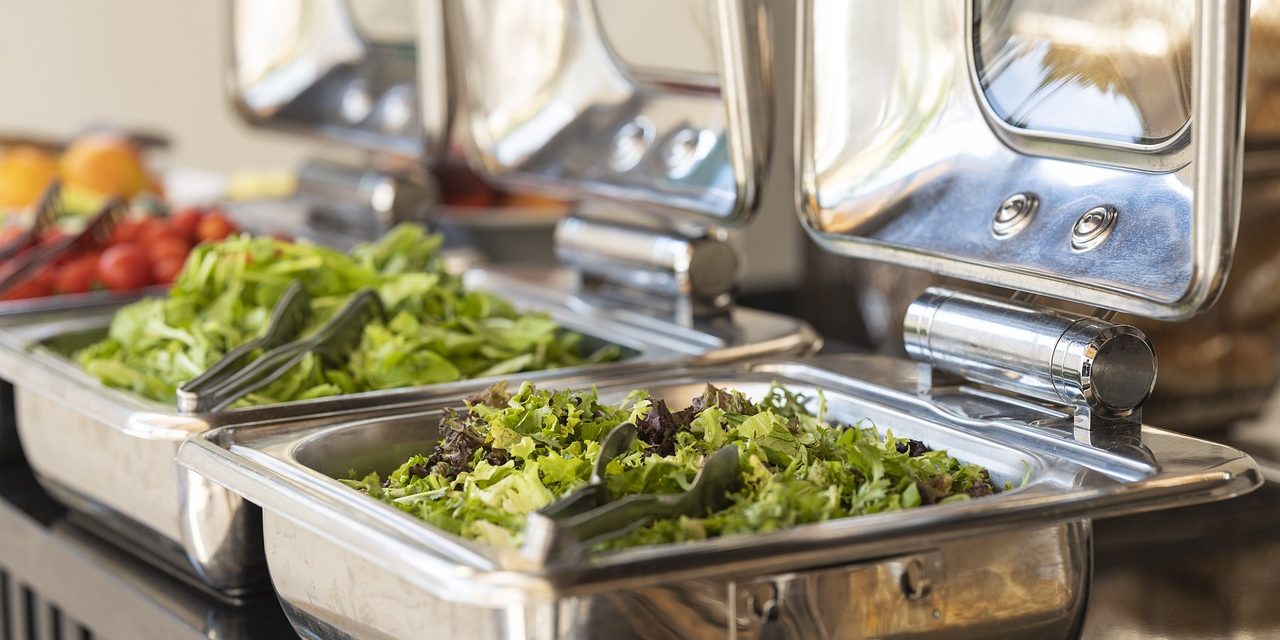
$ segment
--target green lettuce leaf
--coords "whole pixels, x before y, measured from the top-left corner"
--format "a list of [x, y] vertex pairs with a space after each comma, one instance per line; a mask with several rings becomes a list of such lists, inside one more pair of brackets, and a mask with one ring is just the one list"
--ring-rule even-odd
[[[642, 431], [630, 449], [608, 463], [604, 473], [609, 495], [616, 497], [645, 493], [668, 494], [687, 490], [707, 457], [724, 446], [739, 446], [741, 482], [724, 509], [700, 518], [683, 517], [653, 521], [598, 547], [604, 549], [705, 539], [718, 536], [773, 531], [806, 523], [969, 500], [996, 492], [987, 471], [924, 445], [866, 425], [840, 426], [828, 422], [809, 408], [825, 409], [825, 401], [776, 386], [757, 403], [737, 391], [708, 387], [689, 407], [662, 418], [675, 422], [674, 451], [664, 454], [656, 439], [670, 434]], [[618, 404], [601, 404], [595, 391], [543, 391], [526, 382], [512, 395], [503, 384], [471, 400], [463, 412], [447, 412], [441, 422], [443, 437], [430, 452], [414, 456], [389, 474], [385, 485], [365, 478], [346, 482], [349, 486], [412, 513], [443, 530], [500, 547], [520, 546], [527, 515], [587, 483], [600, 451], [599, 440], [619, 423], [647, 419], [666, 404], [643, 390], [634, 391]]]
[[214, 364], [228, 351], [264, 332], [276, 301], [295, 279], [311, 297], [313, 330], [338, 311], [356, 291], [367, 288], [377, 291], [388, 313], [386, 321], [367, 324], [358, 348], [342, 363], [326, 365], [310, 356], [269, 386], [241, 399], [239, 406], [274, 403], [375, 390], [417, 386], [617, 359], [617, 348], [584, 355], [578, 348], [582, 337], [566, 331], [544, 314], [519, 314], [510, 303], [488, 293], [463, 290], [460, 279], [445, 271], [437, 252], [443, 240], [415, 225], [400, 225], [375, 242], [358, 246], [348, 254], [315, 245], [241, 235], [194, 248], [166, 298], [144, 300], [119, 309], [105, 339], [73, 355], [83, 368], [104, 383], [162, 402], [174, 402], [176, 388]]

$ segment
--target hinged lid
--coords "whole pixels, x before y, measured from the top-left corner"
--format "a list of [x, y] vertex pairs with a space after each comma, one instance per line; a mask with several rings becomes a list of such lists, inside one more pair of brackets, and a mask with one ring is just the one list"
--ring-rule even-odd
[[837, 253], [880, 260], [1153, 318], [1184, 319], [1211, 304], [1223, 284], [1235, 239], [1240, 181], [1242, 82], [1248, 16], [1247, 3], [1236, 0], [967, 0], [963, 2], [800, 0], [797, 63], [797, 176], [801, 221], [819, 244]]
[[603, 199], [662, 216], [715, 224], [740, 224], [756, 210], [772, 122], [766, 92], [772, 74], [766, 63], [768, 30], [762, 0], [666, 0], [638, 3], [627, 0], [492, 0], [449, 4], [451, 36], [465, 89], [461, 112], [463, 132], [478, 165], [497, 182], [520, 189], [544, 191], [573, 198]]
[[447, 141], [451, 96], [447, 72], [443, 9], [441, 0], [295, 0], [284, 2], [234, 1], [230, 3], [231, 67], [228, 80], [234, 104], [250, 124], [304, 133], [378, 151], [431, 158], [438, 156]]

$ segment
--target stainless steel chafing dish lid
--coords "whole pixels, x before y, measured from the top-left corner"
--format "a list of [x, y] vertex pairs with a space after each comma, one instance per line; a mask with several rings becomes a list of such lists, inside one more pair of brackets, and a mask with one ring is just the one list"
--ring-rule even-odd
[[378, 151], [431, 158], [441, 153], [448, 139], [451, 93], [448, 80], [442, 2], [435, 0], [287, 0], [276, 2], [233, 0], [229, 4], [231, 61], [228, 81], [233, 102], [243, 117], [252, 125], [304, 133]]
[[1223, 285], [1236, 235], [1242, 142], [1242, 85], [1248, 16], [1247, 3], [1236, 0], [966, 0], [962, 2], [801, 0], [797, 38], [797, 182], [799, 209], [804, 226], [820, 246], [840, 254], [875, 259], [1161, 320], [1187, 318], [1211, 304]]
[[768, 108], [767, 20], [762, 0], [667, 0], [639, 3], [622, 0], [494, 0], [449, 4], [449, 19], [462, 97], [458, 126], [475, 163], [495, 181], [517, 189], [542, 191], [572, 198], [600, 199], [695, 223], [732, 224], [744, 222], [759, 206], [758, 189], [764, 173], [772, 121]]

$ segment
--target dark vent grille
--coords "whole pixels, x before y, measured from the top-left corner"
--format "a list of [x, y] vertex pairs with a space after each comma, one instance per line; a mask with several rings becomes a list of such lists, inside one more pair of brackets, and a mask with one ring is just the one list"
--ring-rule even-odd
[[89, 629], [65, 615], [57, 603], [47, 601], [28, 585], [19, 582], [4, 568], [0, 566], [0, 640], [92, 640], [95, 636]]

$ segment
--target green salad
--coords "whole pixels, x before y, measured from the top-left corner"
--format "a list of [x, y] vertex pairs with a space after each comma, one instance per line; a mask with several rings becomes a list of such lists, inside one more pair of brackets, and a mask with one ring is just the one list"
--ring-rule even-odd
[[499, 296], [463, 288], [460, 278], [446, 271], [437, 253], [443, 239], [415, 225], [400, 225], [376, 242], [356, 247], [349, 254], [302, 242], [293, 243], [266, 237], [240, 236], [194, 248], [166, 298], [146, 299], [121, 308], [113, 318], [107, 338], [74, 354], [81, 366], [104, 383], [159, 401], [174, 401], [176, 387], [198, 375], [233, 348], [265, 331], [274, 304], [293, 280], [300, 281], [311, 299], [313, 329], [339, 310], [355, 292], [369, 287], [377, 292], [387, 312], [386, 321], [367, 324], [358, 348], [343, 367], [323, 367], [318, 357], [310, 355], [280, 379], [241, 400], [240, 405], [256, 405], [357, 392], [437, 383], [610, 360], [620, 355], [614, 346], [583, 354], [582, 335], [564, 331], [546, 314], [521, 314]]
[[741, 481], [726, 508], [700, 518], [660, 519], [600, 545], [602, 549], [706, 539], [723, 535], [771, 531], [840, 517], [894, 511], [984, 497], [997, 491], [987, 470], [888, 431], [882, 435], [873, 425], [836, 425], [824, 420], [825, 402], [820, 393], [813, 399], [776, 385], [757, 403], [741, 393], [709, 385], [688, 407], [675, 411], [643, 390], [635, 391], [619, 404], [602, 404], [595, 391], [541, 391], [527, 382], [512, 394], [501, 384], [468, 401], [464, 409], [444, 411], [439, 425], [442, 436], [432, 451], [411, 457], [384, 479], [378, 473], [343, 481], [349, 486], [391, 504], [443, 530], [500, 547], [519, 547], [527, 516], [588, 482], [604, 436], [624, 421], [636, 425], [639, 436], [628, 452], [609, 462], [605, 476], [610, 496], [678, 493], [688, 488], [708, 455], [729, 444], [738, 446]]

